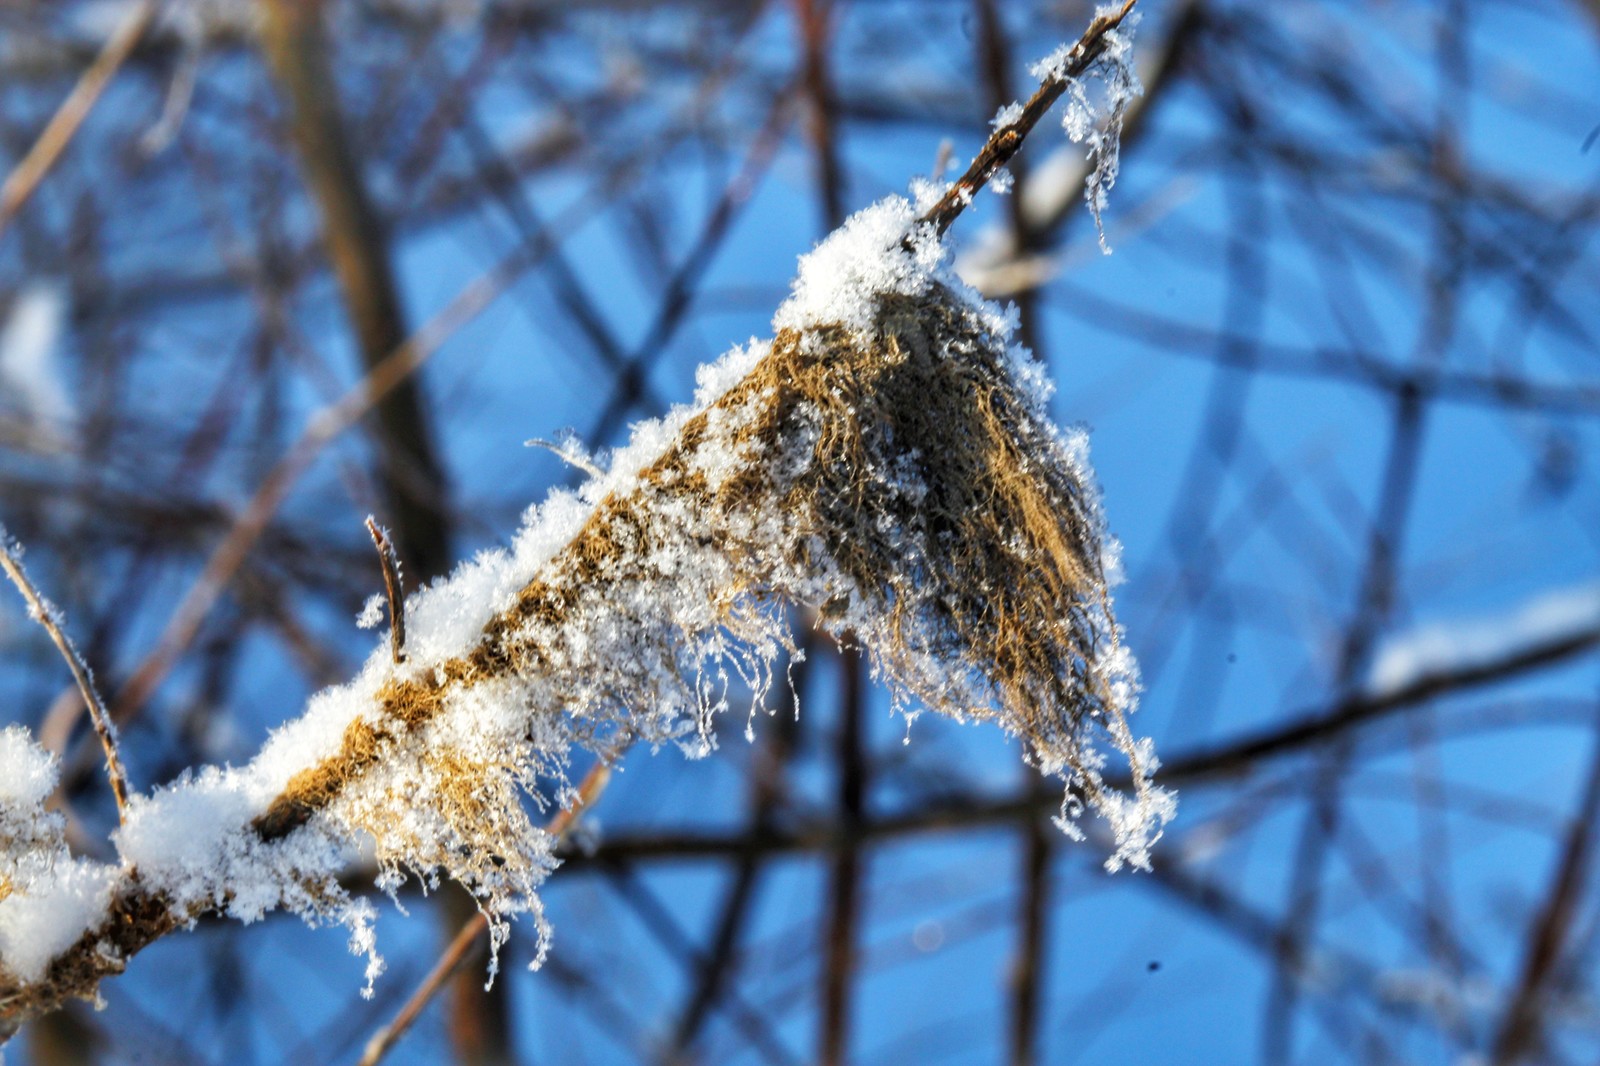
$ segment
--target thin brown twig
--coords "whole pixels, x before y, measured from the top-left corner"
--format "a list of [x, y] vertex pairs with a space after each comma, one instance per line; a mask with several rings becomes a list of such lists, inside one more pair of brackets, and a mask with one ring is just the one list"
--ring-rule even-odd
[[0, 236], [60, 157], [112, 78], [143, 36], [158, 10], [158, 0], [144, 0], [131, 9], [52, 117], [28, 152], [14, 167], [0, 188]]
[[373, 516], [369, 515], [365, 521], [365, 525], [377, 549], [380, 559], [389, 611], [392, 661], [397, 665], [406, 662], [405, 643], [405, 609], [399, 557], [393, 541], [384, 529], [378, 526]]
[[[358, 1066], [375, 1066], [400, 1040], [463, 962], [488, 929], [487, 917], [481, 911], [463, 925], [435, 965], [391, 1020], [374, 1033], [365, 1047]], [[574, 802], [561, 810], [547, 823], [545, 830], [559, 842], [567, 836], [578, 818], [596, 802], [609, 781], [615, 756], [607, 756], [596, 762], [581, 781]]]
[[74, 644], [61, 627], [59, 610], [40, 594], [28, 577], [20, 560], [20, 549], [13, 546], [5, 532], [0, 528], [0, 565], [27, 602], [30, 616], [47, 631], [70, 668], [90, 715], [93, 726], [105, 753], [108, 778], [121, 820], [125, 815], [129, 792], [126, 772], [119, 755], [115, 730], [105, 705], [94, 685], [91, 673]]
[[1044, 80], [1024, 105], [1019, 117], [997, 128], [963, 175], [952, 184], [940, 200], [923, 215], [921, 221], [933, 224], [938, 235], [943, 235], [976, 195], [1016, 153], [1032, 129], [1067, 89], [1072, 79], [1084, 73], [1104, 52], [1106, 35], [1119, 27], [1138, 0], [1126, 0], [1120, 10], [1097, 15], [1061, 65]]

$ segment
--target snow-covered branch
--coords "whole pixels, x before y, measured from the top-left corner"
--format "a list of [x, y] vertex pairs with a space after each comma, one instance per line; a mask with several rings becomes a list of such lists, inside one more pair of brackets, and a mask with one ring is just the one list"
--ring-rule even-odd
[[[713, 717], [739, 698], [754, 717], [790, 644], [785, 604], [811, 605], [835, 638], [863, 645], [900, 710], [996, 722], [1023, 741], [1030, 762], [1065, 782], [1061, 827], [1072, 835], [1086, 806], [1109, 822], [1116, 844], [1107, 866], [1144, 866], [1175, 801], [1151, 782], [1156, 757], [1128, 728], [1138, 679], [1111, 611], [1117, 547], [1105, 532], [1083, 433], [1058, 429], [1045, 413], [1049, 384], [1011, 337], [1012, 318], [953, 277], [938, 222], [896, 196], [860, 212], [806, 258], [769, 341], [752, 341], [700, 370], [695, 401], [635, 430], [631, 441], [577, 491], [560, 490], [529, 513], [513, 541], [406, 598], [405, 659], [376, 647], [356, 679], [321, 693], [245, 767], [205, 770], [130, 802], [111, 863], [71, 856], [43, 802], [53, 785], [53, 763], [18, 730], [4, 733], [0, 761], [0, 1037], [71, 996], [89, 996], [145, 945], [209, 912], [251, 921], [276, 908], [346, 925], [376, 978], [371, 905], [346, 894], [337, 879], [357, 842], [372, 842], [388, 892], [412, 875], [433, 886], [443, 873], [475, 893], [499, 945], [513, 916], [528, 913], [543, 933], [537, 889], [555, 864], [552, 835], [531, 820], [523, 802], [541, 779], [561, 779], [575, 749], [606, 751], [622, 736], [702, 754], [714, 747]], [[1105, 783], [1109, 751], [1127, 762], [1125, 793]]]

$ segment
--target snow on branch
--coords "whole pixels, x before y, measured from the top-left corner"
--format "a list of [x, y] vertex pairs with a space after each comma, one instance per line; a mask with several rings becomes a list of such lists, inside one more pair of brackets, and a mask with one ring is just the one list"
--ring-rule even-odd
[[[377, 978], [370, 903], [349, 897], [337, 881], [355, 844], [371, 842], [389, 892], [410, 875], [433, 887], [446, 875], [474, 892], [497, 947], [519, 914], [545, 932], [537, 890], [555, 864], [553, 834], [533, 823], [523, 803], [542, 779], [563, 781], [575, 749], [606, 753], [628, 738], [703, 754], [715, 747], [713, 721], [736, 697], [755, 715], [791, 642], [786, 604], [812, 605], [831, 634], [863, 645], [899, 709], [995, 723], [1022, 740], [1030, 763], [1065, 782], [1061, 827], [1072, 835], [1085, 808], [1108, 820], [1116, 842], [1107, 867], [1145, 866], [1175, 800], [1152, 782], [1155, 754], [1129, 727], [1139, 681], [1113, 616], [1108, 576], [1117, 570], [1081, 432], [1057, 429], [1046, 414], [1049, 383], [1012, 339], [1012, 316], [965, 287], [950, 270], [939, 221], [896, 196], [861, 211], [805, 258], [769, 341], [752, 341], [700, 370], [694, 402], [635, 429], [631, 442], [578, 490], [558, 490], [528, 513], [513, 541], [405, 598], [405, 660], [378, 646], [352, 682], [322, 692], [245, 767], [205, 769], [129, 803], [111, 864], [71, 858], [36, 802], [45, 786], [0, 791], [0, 1035], [72, 996], [88, 996], [148, 943], [211, 912], [251, 921], [276, 908], [345, 925]], [[25, 736], [5, 733], [0, 758], [40, 781], [52, 767]], [[1128, 765], [1126, 792], [1108, 786], [1104, 771], [1113, 753]]]

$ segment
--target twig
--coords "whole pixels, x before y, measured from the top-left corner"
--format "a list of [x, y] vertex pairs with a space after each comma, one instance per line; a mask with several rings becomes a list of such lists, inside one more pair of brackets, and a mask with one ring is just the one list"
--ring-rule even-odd
[[0, 235], [57, 161], [106, 87], [148, 28], [158, 8], [158, 0], [144, 0], [131, 9], [55, 113], [29, 151], [10, 173], [0, 190]]
[[[488, 929], [487, 917], [481, 912], [464, 924], [435, 965], [390, 1022], [375, 1032], [366, 1045], [358, 1066], [373, 1066], [383, 1058], [409, 1029]], [[574, 803], [558, 812], [547, 824], [545, 830], [559, 842], [568, 834], [579, 816], [597, 800], [610, 780], [612, 763], [617, 755], [602, 758], [593, 765], [580, 783]]]
[[923, 216], [921, 222], [933, 224], [937, 234], [942, 235], [998, 170], [1014, 156], [1031, 130], [1067, 89], [1072, 79], [1084, 73], [1104, 52], [1106, 34], [1120, 26], [1138, 0], [1126, 0], [1120, 10], [1096, 16], [1063, 63], [1046, 78], [1025, 104], [1019, 117], [995, 130], [967, 170]]
[[385, 530], [378, 526], [374, 518], [370, 514], [365, 521], [365, 525], [379, 553], [389, 611], [392, 661], [397, 665], [406, 662], [405, 645], [405, 612], [400, 562], [394, 543]]
[[109, 781], [119, 814], [119, 820], [125, 816], [128, 794], [127, 776], [117, 749], [116, 734], [105, 705], [94, 686], [90, 671], [73, 643], [61, 627], [59, 610], [40, 594], [28, 578], [20, 560], [20, 548], [14, 547], [4, 530], [0, 527], [0, 565], [27, 602], [30, 616], [47, 631], [69, 666], [89, 712], [93, 725], [105, 753]]

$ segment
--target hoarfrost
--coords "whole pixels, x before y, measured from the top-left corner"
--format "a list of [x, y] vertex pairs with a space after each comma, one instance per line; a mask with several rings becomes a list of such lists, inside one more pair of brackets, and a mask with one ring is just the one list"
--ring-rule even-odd
[[1022, 117], [1025, 109], [1023, 103], [1015, 101], [999, 108], [990, 123], [992, 128], [998, 130], [1015, 123]]
[[370, 629], [377, 627], [383, 620], [383, 611], [385, 603], [385, 596], [381, 593], [374, 593], [364, 602], [363, 607], [356, 620], [357, 628]]
[[[1135, 13], [1103, 35], [1104, 49], [1081, 77], [1066, 77], [1065, 72], [1072, 48], [1064, 45], [1030, 68], [1034, 78], [1067, 82], [1062, 126], [1072, 143], [1086, 145], [1091, 169], [1085, 180], [1085, 200], [1094, 219], [1102, 252], [1110, 254], [1102, 219], [1107, 195], [1115, 184], [1119, 171], [1120, 139], [1128, 108], [1143, 91], [1132, 61], [1133, 37], [1141, 15]], [[1098, 104], [1090, 93], [1089, 81], [1100, 81], [1103, 98]], [[1096, 17], [1112, 16], [1119, 8], [1100, 7]]]

